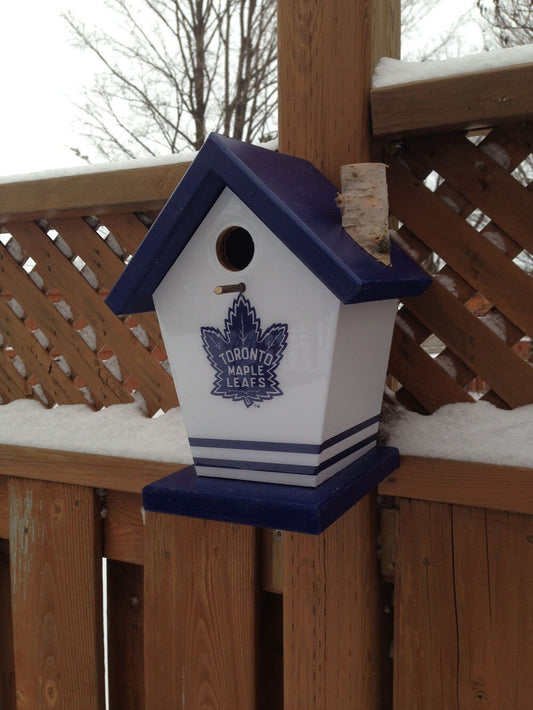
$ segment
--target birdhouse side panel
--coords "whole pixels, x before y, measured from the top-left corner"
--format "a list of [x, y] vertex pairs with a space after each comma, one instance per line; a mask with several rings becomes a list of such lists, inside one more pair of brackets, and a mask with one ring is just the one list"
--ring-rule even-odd
[[342, 306], [340, 312], [324, 421], [323, 448], [321, 455], [321, 482], [365, 454], [376, 445], [380, 413], [393, 328], [397, 307], [397, 299]]

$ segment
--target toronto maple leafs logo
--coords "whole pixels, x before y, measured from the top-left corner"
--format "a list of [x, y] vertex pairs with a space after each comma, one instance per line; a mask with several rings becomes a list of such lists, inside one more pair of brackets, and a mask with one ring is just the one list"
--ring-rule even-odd
[[276, 371], [287, 345], [288, 331], [287, 324], [275, 323], [262, 332], [260, 319], [256, 316], [256, 311], [247, 298], [241, 294], [234, 300], [224, 324], [224, 333], [213, 327], [201, 327], [201, 334], [203, 346], [216, 375], [211, 393], [237, 402], [242, 400], [247, 407], [283, 394], [276, 376]]

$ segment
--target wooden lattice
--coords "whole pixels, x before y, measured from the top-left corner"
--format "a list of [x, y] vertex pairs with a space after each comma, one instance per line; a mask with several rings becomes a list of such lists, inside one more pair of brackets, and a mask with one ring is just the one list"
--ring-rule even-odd
[[[459, 132], [410, 138], [398, 143], [388, 161], [389, 196], [392, 214], [401, 224], [394, 239], [434, 275], [433, 285], [425, 295], [405, 302], [399, 311], [392, 345], [390, 370], [398, 389], [396, 396], [402, 404], [417, 411], [430, 412], [447, 403], [473, 400], [473, 380], [484, 400], [508, 409], [533, 402], [533, 374], [530, 337], [533, 333], [533, 282], [531, 275], [533, 244], [533, 193], [528, 185], [532, 176], [533, 122], [492, 129], [481, 137]], [[97, 208], [98, 217], [80, 215], [76, 204], [44, 213], [46, 218], [2, 216], [0, 258], [0, 396], [3, 403], [30, 396], [47, 404], [82, 403], [96, 408], [138, 399], [150, 415], [178, 404], [155, 313], [116, 318], [104, 303], [105, 296], [144, 236], [155, 212]]]
[[[422, 412], [432, 412], [444, 404], [472, 400], [468, 384], [476, 378], [485, 382], [483, 399], [503, 408], [513, 408], [533, 402], [533, 374], [530, 339], [533, 334], [533, 281], [531, 274], [533, 263], [533, 204], [531, 156], [533, 149], [533, 123], [493, 128], [481, 137], [459, 132], [411, 138], [397, 144], [388, 162], [389, 193], [391, 212], [401, 225], [394, 239], [419, 262], [434, 273], [433, 285], [422, 297], [406, 300], [398, 314], [391, 355], [391, 373], [400, 384], [396, 397], [407, 407]], [[432, 340], [440, 345], [436, 352], [428, 353], [427, 343]]]
[[145, 234], [152, 219], [148, 214], [106, 214], [100, 217], [59, 217], [45, 220], [4, 223], [0, 253], [0, 394], [3, 403], [26, 397], [36, 397], [46, 405], [80, 403], [96, 408], [138, 400], [149, 414], [176, 406], [177, 400], [155, 312], [117, 319], [103, 301]]

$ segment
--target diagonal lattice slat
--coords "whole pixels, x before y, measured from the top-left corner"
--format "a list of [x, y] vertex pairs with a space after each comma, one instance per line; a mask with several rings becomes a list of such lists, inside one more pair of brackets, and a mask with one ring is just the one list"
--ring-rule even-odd
[[[392, 214], [402, 223], [395, 238], [416, 260], [434, 273], [434, 285], [423, 297], [406, 301], [399, 313], [391, 357], [391, 372], [401, 385], [396, 397], [407, 407], [429, 413], [445, 403], [472, 399], [466, 390], [473, 379], [482, 378], [486, 385], [485, 400], [502, 407], [512, 408], [533, 402], [533, 372], [529, 339], [533, 331], [533, 282], [530, 271], [520, 263], [520, 254], [527, 262], [533, 239], [533, 193], [527, 188], [532, 176], [529, 164], [533, 142], [533, 123], [496, 128], [480, 139], [472, 140], [463, 133], [405, 139], [389, 161], [389, 196]], [[426, 341], [436, 335], [444, 347], [432, 360], [446, 372], [445, 378], [432, 367], [421, 367], [424, 360], [417, 356], [417, 367], [412, 366], [414, 353], [424, 349]], [[524, 343], [525, 360], [513, 351]], [[478, 314], [475, 305], [479, 299], [485, 306]]]
[[48, 221], [8, 222], [4, 228], [8, 234], [0, 251], [0, 283], [3, 290], [0, 306], [0, 348], [5, 365], [0, 380], [0, 395], [4, 403], [22, 397], [35, 396], [48, 406], [58, 403], [84, 403], [96, 408], [138, 399], [150, 415], [177, 405], [177, 398], [166, 360], [166, 355], [155, 313], [142, 314], [121, 319], [112, 314], [103, 300], [147, 231], [146, 220], [134, 214], [112, 214], [106, 226], [106, 216], [82, 218], [74, 217], [52, 219]]

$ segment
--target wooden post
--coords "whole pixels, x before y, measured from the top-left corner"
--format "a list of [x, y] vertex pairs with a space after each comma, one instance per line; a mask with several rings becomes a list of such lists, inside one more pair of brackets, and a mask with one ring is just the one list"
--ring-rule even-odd
[[255, 707], [256, 683], [256, 530], [250, 527], [155, 513], [146, 513], [145, 600], [145, 686], [146, 710], [236, 710], [250, 710]]
[[[284, 542], [284, 622], [285, 710], [337, 710], [341, 708], [376, 710], [383, 708], [385, 656], [388, 650], [382, 629], [384, 608], [377, 552], [377, 508], [374, 496], [369, 495], [321, 535], [314, 537], [298, 534], [286, 534]], [[340, 165], [382, 159], [380, 148], [370, 138], [369, 88], [373, 67], [381, 55], [397, 56], [399, 51], [400, 1], [395, 0], [278, 0], [279, 51], [279, 123], [280, 151], [311, 160], [334, 184], [339, 185]]]
[[72, 710], [100, 710], [104, 705], [104, 676], [100, 531], [100, 514], [93, 490], [85, 487], [11, 478], [9, 482], [11, 584], [17, 707], [35, 710]]

